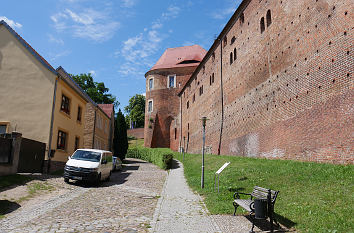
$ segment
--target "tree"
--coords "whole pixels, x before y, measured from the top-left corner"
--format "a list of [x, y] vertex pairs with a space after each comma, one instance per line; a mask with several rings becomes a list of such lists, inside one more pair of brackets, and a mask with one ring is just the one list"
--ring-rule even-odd
[[115, 128], [113, 144], [114, 142], [114, 150], [115, 156], [119, 157], [123, 162], [128, 149], [128, 147], [127, 128], [124, 116], [119, 108], [119, 112], [117, 114]]
[[136, 95], [130, 98], [129, 103], [124, 109], [127, 114], [126, 119], [127, 126], [128, 125], [130, 125], [130, 121], [131, 123], [132, 121], [134, 128], [139, 128], [144, 127], [145, 115], [145, 97], [144, 95], [136, 94]]
[[94, 82], [93, 78], [89, 72], [88, 74], [72, 75], [71, 75], [74, 80], [88, 95], [93, 101], [99, 104], [112, 104], [116, 107], [120, 104], [116, 99], [116, 97], [111, 94], [108, 93], [109, 89], [104, 86], [106, 85], [102, 82]]

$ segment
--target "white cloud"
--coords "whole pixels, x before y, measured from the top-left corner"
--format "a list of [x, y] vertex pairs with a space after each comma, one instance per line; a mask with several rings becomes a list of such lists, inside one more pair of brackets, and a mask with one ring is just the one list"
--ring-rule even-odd
[[93, 40], [98, 42], [102, 42], [108, 40], [112, 38], [114, 33], [119, 27], [120, 23], [109, 18], [107, 13], [102, 11], [103, 12], [92, 9], [85, 9], [81, 12], [78, 13], [66, 8], [64, 11], [51, 16], [51, 19], [54, 23], [55, 28], [60, 32], [67, 31], [73, 34], [74, 38], [75, 37]]
[[0, 16], [0, 21], [4, 20], [10, 27], [15, 28], [22, 28], [22, 24], [19, 23], [7, 18], [8, 17], [2, 16]]
[[62, 39], [55, 37], [51, 34], [48, 34], [49, 40], [49, 41], [60, 45], [64, 45], [64, 41]]
[[95, 74], [97, 73], [93, 70], [91, 70], [87, 73], [89, 73], [93, 76], [97, 75]]
[[146, 97], [146, 93], [145, 93], [140, 94]]
[[130, 38], [123, 42], [123, 46], [121, 50], [115, 52], [115, 55], [120, 55], [125, 59], [125, 63], [124, 63], [119, 67], [118, 72], [125, 76], [134, 75], [143, 77], [147, 69], [151, 68], [156, 61], [152, 61], [150, 57], [157, 52], [162, 41], [168, 37], [168, 34], [164, 33], [160, 30], [164, 25], [165, 23], [171, 19], [178, 17], [181, 9], [175, 6], [169, 6], [165, 12], [157, 19], [151, 24], [150, 28], [144, 28], [143, 32], [142, 32], [135, 36]]
[[72, 53], [70, 52], [72, 51], [66, 50], [59, 53], [51, 54], [50, 55], [51, 58], [49, 59], [52, 61], [58, 60], [56, 59], [67, 56]]
[[183, 44], [183, 46], [188, 46], [195, 45], [195, 43], [190, 41], [185, 41]]
[[213, 13], [212, 16], [215, 19], [223, 19], [227, 17], [231, 17], [229, 16], [231, 15], [235, 12], [236, 8], [236, 6], [232, 6], [221, 10], [219, 10]]
[[122, 3], [123, 7], [130, 8], [136, 5], [137, 0], [122, 0]]

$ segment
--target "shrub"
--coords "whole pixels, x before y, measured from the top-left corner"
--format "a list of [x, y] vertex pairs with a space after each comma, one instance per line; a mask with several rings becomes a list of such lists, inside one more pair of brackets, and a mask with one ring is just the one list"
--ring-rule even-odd
[[168, 149], [160, 148], [130, 148], [132, 149], [128, 149], [127, 157], [141, 159], [154, 164], [165, 170], [170, 169], [172, 164], [173, 155]]

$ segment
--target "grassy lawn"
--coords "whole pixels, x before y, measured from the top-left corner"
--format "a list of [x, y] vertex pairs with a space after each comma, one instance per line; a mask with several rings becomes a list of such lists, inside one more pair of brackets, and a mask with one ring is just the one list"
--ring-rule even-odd
[[144, 143], [144, 139], [128, 139], [129, 148], [134, 148], [138, 147], [139, 148], [143, 147]]
[[[348, 166], [279, 160], [273, 160], [239, 157], [208, 155], [205, 156], [205, 187], [202, 191], [200, 187], [201, 167], [201, 155], [191, 155], [189, 154], [185, 156], [184, 164], [185, 174], [190, 187], [204, 197], [208, 210], [213, 214], [225, 214], [229, 215], [233, 214], [234, 209], [232, 203], [235, 190], [243, 192], [250, 193], [255, 185], [280, 191], [275, 206], [275, 211], [279, 222], [288, 227], [293, 227], [297, 230], [303, 232], [354, 232], [354, 165], [348, 165]], [[220, 177], [220, 193], [213, 192], [214, 182], [214, 174], [224, 163], [230, 161], [231, 163], [222, 173]], [[239, 207], [236, 213], [241, 214], [246, 213]], [[182, 161], [182, 157], [177, 153], [175, 153], [177, 159]]]
[[12, 175], [0, 176], [0, 190], [9, 186], [13, 185], [17, 185], [23, 184], [33, 179], [30, 178], [30, 177], [22, 175], [16, 174]]

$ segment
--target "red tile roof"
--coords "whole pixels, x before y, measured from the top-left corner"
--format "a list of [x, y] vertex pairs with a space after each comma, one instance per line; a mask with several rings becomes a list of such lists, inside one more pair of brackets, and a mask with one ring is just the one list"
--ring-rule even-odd
[[112, 115], [113, 110], [114, 112], [114, 104], [98, 104], [98, 106], [109, 116], [107, 117], [111, 117]]
[[204, 57], [207, 52], [207, 51], [200, 46], [198, 45], [194, 45], [192, 46], [188, 46], [173, 48], [168, 48], [163, 54], [157, 62], [151, 69], [150, 71], [153, 70], [167, 68], [183, 67], [190, 66], [198, 66], [200, 62]]

